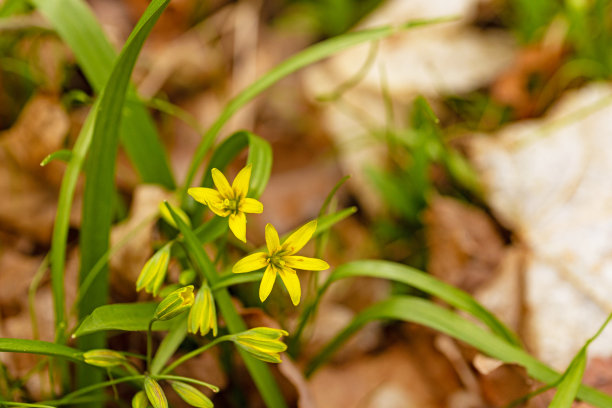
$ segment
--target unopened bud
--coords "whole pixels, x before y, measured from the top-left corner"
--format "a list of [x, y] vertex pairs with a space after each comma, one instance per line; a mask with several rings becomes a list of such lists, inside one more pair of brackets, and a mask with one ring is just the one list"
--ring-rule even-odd
[[144, 391], [138, 391], [140, 392], [136, 393], [132, 400], [132, 408], [146, 408], [149, 406], [149, 402], [147, 397]]
[[155, 311], [154, 316], [155, 320], [169, 320], [184, 312], [192, 306], [194, 302], [193, 287], [194, 286], [190, 285], [176, 290], [170, 294], [160, 302]]
[[[175, 221], [165, 204], [167, 202], [161, 202], [159, 206], [160, 212], [161, 217], [171, 226], [175, 229], [179, 229]], [[189, 218], [187, 214], [180, 208], [168, 203], [168, 204], [172, 209], [175, 214], [186, 224], [190, 227], [191, 223]]]
[[205, 395], [196, 388], [190, 385], [180, 382], [172, 381], [170, 383], [175, 392], [188, 404], [194, 407], [201, 408], [211, 408], [214, 406], [211, 400]]
[[247, 331], [236, 334], [232, 339], [237, 346], [248, 352], [260, 360], [273, 363], [280, 363], [281, 361], [279, 354], [287, 349], [287, 346], [279, 339], [283, 336], [288, 336], [287, 332], [283, 330], [264, 327], [258, 327]]
[[213, 336], [217, 336], [217, 321], [215, 304], [213, 296], [209, 286], [205, 283], [198, 292], [195, 298], [194, 304], [190, 311], [188, 319], [188, 331], [195, 334], [199, 331], [201, 336], [205, 336], [212, 328]]
[[106, 349], [95, 349], [83, 353], [85, 363], [95, 366], [105, 368], [118, 366], [127, 363], [125, 356], [115, 351]]
[[145, 391], [149, 401], [154, 408], [168, 408], [168, 403], [165, 395], [160, 385], [156, 381], [149, 377], [146, 377], [144, 383]]
[[144, 288], [147, 293], [151, 293], [156, 296], [165, 278], [168, 267], [170, 256], [171, 243], [168, 243], [154, 254], [143, 267], [136, 283], [136, 290], [139, 291]]

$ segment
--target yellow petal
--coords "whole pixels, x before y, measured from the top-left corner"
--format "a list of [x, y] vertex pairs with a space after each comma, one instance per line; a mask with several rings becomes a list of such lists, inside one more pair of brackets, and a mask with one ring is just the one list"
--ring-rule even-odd
[[317, 225], [317, 221], [313, 220], [301, 227], [287, 238], [283, 244], [283, 248], [288, 251], [288, 254], [293, 254], [297, 252], [305, 246], [312, 236], [316, 229]]
[[265, 301], [271, 292], [275, 281], [277, 272], [275, 266], [269, 265], [265, 271], [263, 278], [260, 284], [259, 295], [261, 302]]
[[211, 211], [217, 215], [222, 217], [226, 217], [231, 214], [231, 211], [227, 209], [221, 204], [217, 205], [209, 202], [208, 206]]
[[238, 212], [235, 214], [230, 214], [229, 219], [229, 225], [230, 229], [239, 240], [246, 243], [246, 215], [242, 212]]
[[282, 258], [286, 263], [284, 264], [288, 267], [301, 270], [320, 271], [324, 270], [329, 269], [328, 263], [320, 259], [315, 258], [311, 258], [300, 256], [286, 256]]
[[252, 165], [250, 164], [241, 170], [233, 181], [232, 186], [236, 199], [246, 197], [248, 192], [251, 174]]
[[233, 267], [232, 272], [235, 273], [242, 273], [254, 271], [262, 268], [268, 265], [267, 259], [268, 255], [262, 252], [258, 252], [247, 256], [238, 261]]
[[265, 238], [268, 250], [270, 255], [271, 255], [280, 247], [280, 243], [278, 234], [276, 230], [273, 225], [268, 223], [265, 228]]
[[257, 200], [252, 198], [242, 198], [239, 205], [239, 211], [241, 211], [247, 213], [262, 213], [263, 211], [263, 204]]
[[212, 173], [213, 181], [218, 190], [220, 194], [223, 198], [232, 199], [234, 198], [233, 190], [229, 184], [225, 176], [217, 169], [213, 168], [211, 172]]
[[214, 205], [219, 205], [222, 203], [223, 199], [219, 193], [219, 192], [213, 189], [200, 187], [188, 188], [188, 194], [194, 198], [197, 201], [208, 206], [210, 202]]
[[286, 267], [284, 267], [279, 270], [279, 274], [289, 294], [294, 305], [298, 305], [300, 300], [301, 294], [301, 289], [299, 279], [295, 271]]

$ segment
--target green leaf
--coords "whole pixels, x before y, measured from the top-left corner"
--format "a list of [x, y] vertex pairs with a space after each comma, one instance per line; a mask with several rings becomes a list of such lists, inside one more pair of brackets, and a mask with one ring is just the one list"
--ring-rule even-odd
[[[83, 199], [82, 222], [80, 236], [81, 261], [79, 275], [79, 283], [84, 282], [91, 270], [108, 249], [113, 210], [112, 201], [108, 198], [114, 196], [115, 167], [119, 136], [119, 127], [122, 117], [122, 112], [132, 71], [143, 44], [155, 23], [170, 0], [152, 0], [127, 40], [102, 91], [94, 112], [96, 116], [94, 122], [90, 150], [87, 163], [87, 174]], [[81, 318], [89, 314], [97, 307], [106, 303], [108, 296], [108, 266], [104, 267], [91, 285], [96, 289], [81, 297], [79, 312]], [[101, 373], [93, 371], [91, 367], [81, 367], [77, 375], [77, 386], [81, 388], [101, 381]], [[93, 334], [92, 336], [81, 338], [78, 343], [81, 348], [86, 349], [105, 348], [105, 338], [103, 334]], [[64, 1], [59, 9], [70, 9]]]
[[187, 335], [187, 320], [188, 314], [184, 314], [172, 322], [172, 327], [170, 328], [168, 333], [159, 346], [153, 359], [150, 370], [153, 375], [158, 374], [166, 363], [174, 354]]
[[320, 290], [321, 294], [332, 283], [340, 279], [361, 276], [365, 276], [392, 280], [412, 286], [431, 295], [438, 297], [453, 306], [468, 312], [488, 326], [491, 330], [509, 343], [520, 346], [520, 342], [514, 333], [510, 330], [493, 315], [469, 295], [461, 290], [439, 280], [430, 275], [408, 266], [388, 261], [372, 260], [366, 260], [347, 263], [335, 269], [324, 286]]
[[194, 155], [190, 165], [183, 190], [190, 186], [198, 168], [219, 132], [227, 121], [240, 109], [258, 95], [283, 78], [298, 70], [345, 49], [361, 43], [381, 39], [403, 30], [450, 20], [446, 17], [440, 19], [422, 20], [406, 23], [399, 26], [386, 26], [345, 34], [319, 42], [298, 53], [282, 62], [254, 82], [228, 102], [219, 116], [203, 137]]
[[52, 288], [54, 307], [56, 334], [57, 341], [61, 343], [65, 341], [64, 333], [66, 328], [65, 307], [64, 276], [66, 249], [72, 204], [74, 194], [79, 175], [81, 169], [90, 144], [93, 132], [93, 124], [95, 120], [96, 104], [87, 118], [76, 141], [60, 187], [56, 217], [53, 231], [50, 255]]
[[43, 159], [40, 164], [40, 166], [44, 167], [45, 166], [52, 161], [57, 160], [63, 161], [67, 163], [70, 162], [72, 151], [66, 149], [62, 149], [50, 154]]
[[[239, 350], [244, 362], [266, 405], [271, 408], [285, 408], [286, 404], [282, 395], [274, 378], [266, 365], [250, 356], [245, 352]], [[175, 212], [167, 205], [169, 211], [173, 217], [183, 236], [183, 240], [186, 250], [192, 261], [194, 268], [198, 269], [204, 276], [212, 287], [220, 280], [215, 268], [195, 234]], [[230, 333], [239, 333], [247, 329], [246, 325], [238, 313], [226, 288], [223, 288], [216, 291], [214, 296], [218, 306], [219, 310], [225, 321]]]
[[25, 353], [46, 355], [48, 356], [65, 358], [72, 361], [79, 362], [83, 362], [82, 351], [66, 346], [48, 342], [36, 340], [17, 339], [9, 338], [0, 338], [0, 352], [6, 352]]
[[[154, 302], [138, 303], [114, 304], [101, 306], [97, 308], [88, 316], [83, 320], [73, 335], [73, 337], [79, 337], [85, 335], [102, 331], [114, 330], [133, 331], [147, 331], [149, 323], [152, 319], [158, 303]], [[173, 322], [168, 321], [164, 322], [155, 322], [152, 327], [153, 330], [161, 331], [168, 330], [172, 327]]]
[[[310, 363], [306, 371], [308, 377], [324, 362], [356, 331], [369, 321], [393, 319], [417, 323], [441, 332], [466, 343], [476, 348], [487, 355], [507, 363], [515, 363], [525, 367], [529, 375], [536, 380], [550, 384], [559, 380], [560, 374], [536, 359], [521, 348], [490, 332], [449, 310], [423, 299], [408, 296], [394, 297], [374, 305], [357, 315], [350, 324], [325, 346], [321, 352]], [[593, 405], [603, 408], [612, 406], [612, 397], [592, 388], [581, 385], [577, 394], [578, 398]]]
[[586, 348], [583, 347], [574, 358], [567, 369], [553, 399], [549, 405], [549, 408], [571, 408], [579, 388], [581, 384], [586, 365]]
[[[73, 51], [76, 59], [93, 88], [98, 92], [102, 90], [111, 74], [114, 64], [117, 59], [115, 51], [106, 37], [101, 27], [83, 0], [32, 0], [32, 2], [49, 21], [61, 37], [70, 47]], [[132, 90], [132, 95], [123, 109], [124, 120], [121, 126], [121, 133], [122, 141], [130, 158], [144, 182], [161, 184], [168, 188], [174, 188], [174, 180], [163, 147], [158, 138], [154, 124], [145, 108]]]

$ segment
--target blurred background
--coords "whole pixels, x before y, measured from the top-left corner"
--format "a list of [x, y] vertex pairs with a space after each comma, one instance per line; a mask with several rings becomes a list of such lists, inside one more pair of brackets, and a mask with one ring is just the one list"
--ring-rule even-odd
[[[316, 217], [327, 194], [344, 175], [351, 176], [331, 204], [337, 209], [355, 205], [359, 212], [333, 227], [323, 256], [333, 267], [352, 260], [371, 258], [391, 260], [421, 269], [473, 295], [517, 333], [536, 357], [561, 371], [612, 310], [612, 91], [612, 38], [611, 1], [599, 0], [172, 0], [151, 34], [137, 62], [133, 82], [153, 114], [177, 180], [183, 180], [202, 133], [215, 120], [228, 100], [277, 64], [315, 42], [351, 31], [441, 17], [445, 20], [401, 32], [389, 38], [351, 48], [283, 79], [235, 115], [217, 139], [246, 128], [270, 142], [274, 153], [273, 175], [261, 199], [266, 213], [249, 219], [247, 236], [257, 245], [264, 244], [263, 229], [270, 221], [282, 234]], [[0, 9], [0, 337], [54, 339], [50, 278], [39, 268], [50, 246], [64, 162], [38, 165], [51, 152], [72, 147], [96, 94], [71, 52], [43, 16], [26, 3], [3, 0]], [[330, 362], [307, 381], [281, 371], [290, 400], [302, 407], [503, 407], [538, 387], [519, 366], [503, 365], [446, 336], [413, 324], [376, 322], [364, 326]], [[361, 278], [335, 284], [326, 296], [304, 346], [304, 360], [311, 357], [361, 310], [393, 294], [414, 293], [414, 289], [385, 281]], [[171, 194], [160, 187], [143, 184], [122, 151], [118, 160], [114, 242], [156, 210], [159, 202]], [[159, 236], [152, 227], [134, 237], [110, 259], [112, 302], [137, 301], [134, 283]], [[89, 5], [115, 49], [119, 50], [148, 4], [147, 0], [88, 0]], [[0, 391], [19, 385], [24, 394], [36, 399], [49, 386], [37, 375], [27, 375], [37, 362], [34, 356], [1, 353]], [[612, 330], [606, 330], [591, 348], [584, 382], [612, 393]], [[72, 212], [66, 278], [68, 307], [75, 300], [82, 187], [79, 183]], [[217, 355], [207, 354], [184, 367], [185, 373], [231, 390], [242, 381], [227, 376]], [[297, 314], [284, 297], [272, 295], [263, 310], [291, 328]], [[143, 339], [122, 334], [109, 340], [119, 349], [139, 349]], [[552, 397], [545, 393], [520, 406], [545, 407]], [[230, 397], [220, 395], [215, 406], [242, 406]], [[245, 306], [261, 306], [256, 297], [244, 292]], [[243, 159], [228, 170], [230, 180], [243, 167]]]

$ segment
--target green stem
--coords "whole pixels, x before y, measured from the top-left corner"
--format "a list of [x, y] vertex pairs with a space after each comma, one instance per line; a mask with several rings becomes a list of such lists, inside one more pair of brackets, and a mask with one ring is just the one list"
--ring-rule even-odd
[[152, 319], [149, 324], [148, 326], [147, 335], [147, 355], [146, 359], [147, 365], [147, 370], [150, 370], [151, 365], [152, 345], [152, 326], [156, 319]]
[[144, 380], [144, 375], [136, 375], [132, 376], [124, 377], [91, 385], [92, 386], [85, 387], [73, 392], [58, 400], [50, 401], [45, 401], [44, 403], [57, 406], [58, 405], [65, 405], [70, 403], [74, 398], [105, 387], [120, 383], [128, 382], [138, 380]]
[[223, 341], [231, 340], [232, 335], [224, 335], [226, 336], [219, 337], [207, 344], [184, 355], [177, 359], [161, 371], [160, 375], [163, 375], [172, 371], [178, 366], [188, 360], [202, 353]]
[[150, 376], [154, 379], [159, 380], [171, 380], [184, 382], [186, 383], [190, 383], [203, 386], [208, 388], [218, 393], [219, 389], [217, 386], [201, 381], [186, 377], [179, 376], [173, 375], [156, 375], [154, 376]]

